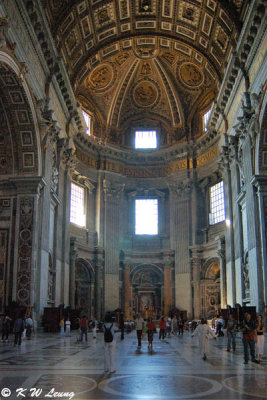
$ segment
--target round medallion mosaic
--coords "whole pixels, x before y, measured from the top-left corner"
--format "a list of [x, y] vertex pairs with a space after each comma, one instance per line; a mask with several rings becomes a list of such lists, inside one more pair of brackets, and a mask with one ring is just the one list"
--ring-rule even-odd
[[139, 83], [138, 83], [134, 90], [133, 96], [135, 101], [137, 105], [143, 107], [147, 107], [151, 106], [155, 103], [158, 98], [158, 90], [157, 88], [152, 82], [148, 81], [143, 81]]
[[41, 387], [45, 391], [51, 390], [51, 387], [55, 388], [55, 391], [60, 392], [75, 392], [75, 397], [84, 393], [89, 392], [93, 390], [97, 387], [97, 382], [93, 379], [85, 376], [71, 375], [68, 374], [64, 375], [51, 375], [47, 374], [42, 376], [38, 382], [38, 386]]
[[188, 375], [170, 376], [151, 376], [125, 375], [123, 376], [115, 377], [100, 382], [98, 387], [105, 392], [117, 396], [133, 397], [137, 399], [174, 399], [181, 398], [186, 399], [203, 397], [211, 395], [221, 390], [222, 386], [221, 384], [213, 380], [201, 377]]
[[260, 398], [262, 399], [267, 398], [267, 384], [266, 375], [262, 374], [252, 375], [239, 375], [227, 378], [222, 383], [228, 388], [239, 393], [240, 393], [252, 396], [254, 398]]
[[98, 90], [106, 88], [112, 81], [113, 77], [113, 72], [112, 67], [108, 64], [103, 64], [98, 66], [91, 72], [91, 73], [89, 77], [89, 83], [94, 89]]
[[180, 66], [179, 71], [179, 75], [181, 80], [185, 85], [190, 87], [191, 88], [196, 88], [200, 86], [203, 82], [204, 81], [204, 77], [202, 72], [195, 64], [189, 63], [184, 63]]

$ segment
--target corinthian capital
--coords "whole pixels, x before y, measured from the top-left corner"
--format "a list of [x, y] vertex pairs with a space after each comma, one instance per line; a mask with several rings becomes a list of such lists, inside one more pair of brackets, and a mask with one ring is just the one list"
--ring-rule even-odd
[[189, 197], [190, 193], [191, 195], [192, 186], [192, 182], [189, 180], [184, 181], [186, 182], [180, 182], [175, 185], [170, 183], [169, 188], [170, 193], [177, 196], [178, 197]]
[[123, 184], [117, 185], [119, 184], [114, 184], [110, 182], [105, 179], [103, 182], [103, 187], [105, 195], [106, 200], [107, 198], [120, 199], [121, 196], [124, 190], [125, 185]]

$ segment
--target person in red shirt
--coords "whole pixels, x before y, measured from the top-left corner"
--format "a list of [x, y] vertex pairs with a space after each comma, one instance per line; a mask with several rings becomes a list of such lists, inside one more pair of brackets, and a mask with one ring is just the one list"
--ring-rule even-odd
[[83, 316], [80, 320], [81, 337], [80, 340], [82, 343], [83, 339], [83, 335], [85, 335], [85, 341], [87, 341], [87, 333], [88, 325], [88, 321], [86, 317], [87, 316]]
[[154, 330], [154, 322], [153, 322], [151, 317], [150, 319], [149, 317], [147, 326], [148, 330], [148, 348], [152, 351], [153, 336]]
[[164, 316], [162, 316], [159, 322], [160, 327], [159, 338], [160, 339], [162, 338], [163, 339], [165, 338], [166, 322], [164, 318]]

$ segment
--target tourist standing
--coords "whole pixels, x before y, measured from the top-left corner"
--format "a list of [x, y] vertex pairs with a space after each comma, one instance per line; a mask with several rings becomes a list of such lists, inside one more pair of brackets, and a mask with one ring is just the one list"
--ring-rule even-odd
[[88, 324], [88, 321], [85, 315], [80, 319], [81, 338], [80, 339], [81, 343], [83, 340], [83, 334], [85, 337], [85, 341], [87, 341]]
[[228, 339], [227, 346], [227, 351], [229, 352], [232, 346], [233, 353], [235, 351], [236, 347], [236, 338], [237, 322], [232, 314], [231, 315], [230, 313], [229, 318], [227, 325], [227, 335]]
[[115, 349], [116, 345], [115, 336], [115, 328], [113, 323], [112, 322], [112, 318], [111, 314], [107, 314], [105, 317], [105, 321], [103, 325], [104, 333], [105, 352], [104, 359], [104, 366], [105, 372], [115, 373], [114, 365]]
[[193, 334], [192, 333], [192, 337], [197, 336], [198, 336], [199, 346], [199, 351], [202, 356], [203, 360], [207, 360], [207, 355], [208, 341], [209, 337], [214, 337], [212, 338], [216, 339], [216, 337], [214, 333], [211, 329], [207, 324], [207, 322], [203, 317], [200, 324], [196, 327], [196, 328]]
[[162, 338], [163, 339], [165, 338], [166, 324], [166, 320], [165, 322], [164, 316], [162, 316], [159, 322], [160, 327], [159, 338], [160, 339]]
[[183, 330], [184, 322], [181, 316], [179, 318], [178, 325], [179, 333], [178, 331], [179, 335], [181, 335], [179, 334], [183, 335]]
[[255, 358], [258, 363], [260, 363], [264, 352], [264, 325], [263, 321], [262, 316], [260, 313], [257, 317], [257, 327], [256, 331], [257, 333], [256, 352], [256, 356]]
[[66, 336], [68, 336], [69, 338], [70, 334], [71, 323], [69, 318], [68, 317], [65, 324], [66, 328]]
[[63, 317], [60, 321], [60, 336], [63, 337], [64, 337], [65, 331], [65, 321]]
[[250, 313], [245, 313], [244, 319], [242, 324], [241, 327], [240, 331], [243, 332], [243, 336], [244, 356], [244, 363], [247, 364], [249, 359], [249, 354], [248, 349], [250, 349], [251, 359], [252, 362], [256, 362], [255, 357], [255, 338], [257, 333], [256, 332], [256, 321], [252, 318]]
[[25, 321], [26, 329], [26, 336], [29, 341], [31, 338], [32, 331], [33, 327], [33, 321], [31, 317], [29, 316], [28, 316]]
[[141, 344], [142, 334], [144, 326], [144, 320], [141, 316], [140, 318], [140, 314], [137, 314], [135, 321], [135, 326], [137, 334], [138, 343], [138, 347], [139, 349], [141, 348]]
[[148, 330], [148, 348], [152, 351], [153, 338], [154, 330], [154, 323], [151, 317], [150, 319], [149, 317], [147, 326]]
[[9, 332], [10, 334], [10, 326], [12, 319], [5, 315], [2, 322], [2, 342], [8, 342]]
[[97, 337], [97, 326], [98, 322], [95, 318], [94, 321], [92, 323], [92, 327], [93, 339], [96, 339]]
[[173, 335], [177, 335], [178, 327], [178, 321], [176, 316], [175, 314], [172, 320], [172, 331]]
[[169, 316], [166, 323], [166, 336], [169, 337], [171, 336], [171, 319]]
[[122, 311], [120, 314], [120, 319], [119, 326], [121, 333], [121, 340], [124, 340], [124, 314]]
[[23, 331], [24, 331], [25, 325], [23, 318], [23, 316], [19, 316], [15, 321], [14, 326], [14, 332], [15, 336], [14, 341], [14, 345], [17, 345], [17, 343], [20, 347], [21, 343], [21, 339]]

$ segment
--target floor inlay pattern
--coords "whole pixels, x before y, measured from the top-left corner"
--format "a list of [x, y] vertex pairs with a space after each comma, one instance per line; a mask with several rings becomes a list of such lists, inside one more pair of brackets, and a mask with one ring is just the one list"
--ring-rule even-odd
[[[189, 399], [222, 400], [244, 400], [267, 399], [267, 342], [263, 359], [260, 365], [250, 362], [244, 365], [242, 339], [238, 336], [236, 352], [226, 352], [227, 338], [223, 337], [209, 342], [208, 356], [206, 362], [200, 357], [197, 339], [186, 332], [183, 337], [172, 337], [161, 342], [155, 334], [153, 345], [153, 351], [149, 352], [146, 337], [142, 342], [141, 350], [137, 351], [136, 332], [126, 335], [123, 341], [117, 336], [115, 359], [116, 372], [112, 374], [104, 372], [104, 347], [103, 334], [99, 333], [95, 341], [90, 334], [87, 342], [77, 343], [77, 335], [74, 331], [71, 337], [62, 338], [57, 334], [38, 334], [29, 341], [23, 340], [22, 345], [14, 347], [12, 342], [8, 343], [0, 343], [0, 399], [7, 399], [57, 398], [81, 400], [175, 400]], [[22, 390], [25, 397], [17, 391]]]

